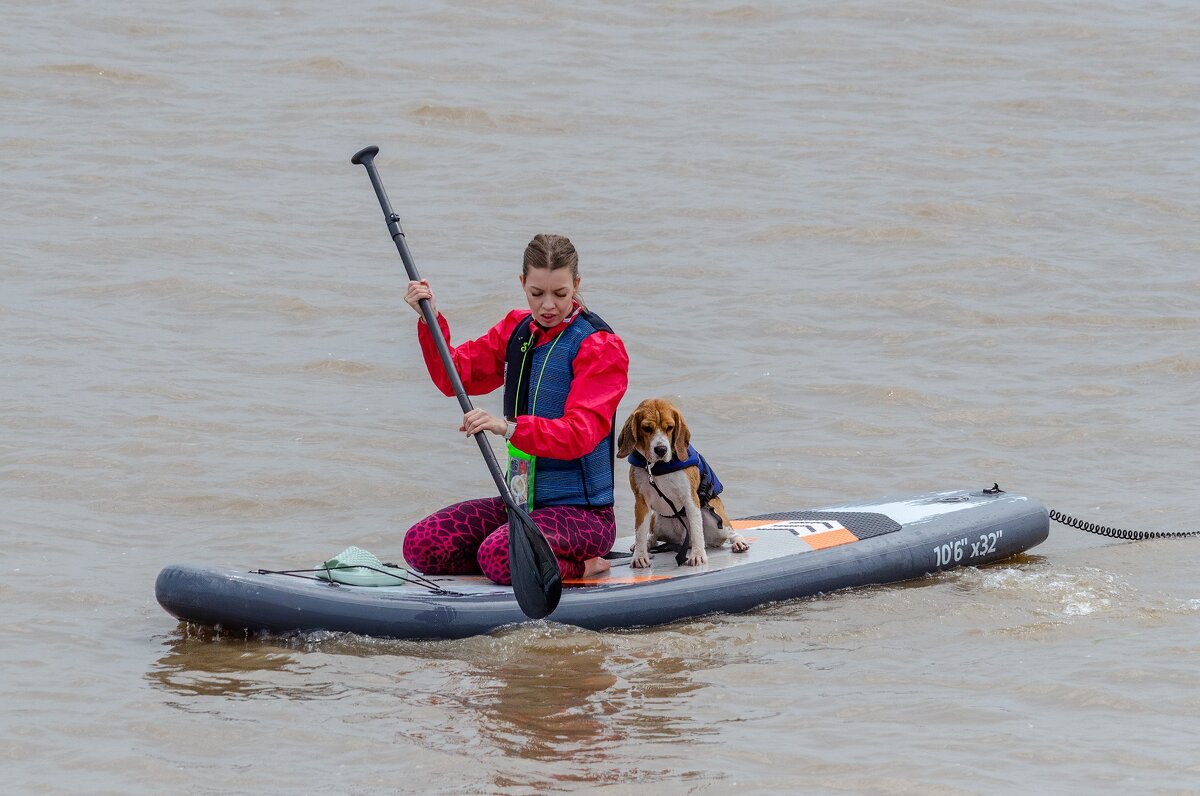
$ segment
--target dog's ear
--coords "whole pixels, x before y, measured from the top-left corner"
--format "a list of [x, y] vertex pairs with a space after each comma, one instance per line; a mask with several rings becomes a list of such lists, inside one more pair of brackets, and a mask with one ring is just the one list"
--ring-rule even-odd
[[688, 458], [688, 447], [690, 443], [690, 431], [682, 416], [677, 409], [673, 409], [675, 427], [673, 435], [674, 445], [674, 451], [678, 460], [683, 461]]
[[630, 455], [634, 449], [636, 441], [635, 433], [637, 426], [637, 418], [639, 413], [636, 409], [627, 419], [618, 437], [617, 443], [618, 445], [616, 456], [620, 458], [624, 458]]

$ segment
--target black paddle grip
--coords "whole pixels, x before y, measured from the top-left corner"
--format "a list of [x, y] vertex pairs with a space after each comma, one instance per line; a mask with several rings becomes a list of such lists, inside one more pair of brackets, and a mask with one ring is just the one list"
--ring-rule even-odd
[[371, 162], [378, 153], [380, 149], [376, 146], [372, 145], [364, 148], [355, 154], [351, 159], [352, 165], [362, 165]]

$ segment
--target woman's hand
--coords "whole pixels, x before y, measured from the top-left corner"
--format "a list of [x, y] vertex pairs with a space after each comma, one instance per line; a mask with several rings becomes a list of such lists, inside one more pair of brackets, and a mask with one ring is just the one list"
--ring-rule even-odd
[[507, 429], [507, 423], [503, 418], [498, 418], [479, 408], [475, 408], [464, 414], [463, 424], [459, 427], [459, 431], [463, 432], [469, 437], [481, 431], [489, 431], [498, 435], [503, 435]]
[[423, 321], [424, 320], [419, 303], [423, 299], [428, 299], [434, 316], [437, 317], [437, 309], [433, 293], [427, 280], [423, 280], [417, 281], [410, 281], [404, 298], [406, 303], [416, 311]]

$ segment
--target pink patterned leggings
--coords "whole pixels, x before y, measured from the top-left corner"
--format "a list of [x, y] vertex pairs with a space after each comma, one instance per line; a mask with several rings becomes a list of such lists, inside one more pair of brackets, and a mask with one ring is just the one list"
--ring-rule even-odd
[[[498, 497], [467, 500], [442, 509], [418, 522], [407, 531], [403, 540], [403, 555], [406, 562], [419, 572], [430, 575], [468, 575], [481, 573], [496, 583], [507, 585], [511, 583], [508, 556], [508, 519], [503, 501]], [[555, 553], [564, 581], [582, 577], [585, 560], [607, 554], [611, 549], [616, 537], [615, 515], [611, 506], [593, 509], [571, 506], [553, 506], [534, 509], [530, 515]]]

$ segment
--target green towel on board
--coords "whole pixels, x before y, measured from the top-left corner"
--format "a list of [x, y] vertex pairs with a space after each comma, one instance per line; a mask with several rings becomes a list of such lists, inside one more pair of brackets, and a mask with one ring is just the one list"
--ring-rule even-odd
[[403, 584], [410, 576], [405, 568], [385, 565], [376, 555], [355, 546], [350, 546], [336, 556], [318, 565], [317, 577], [348, 585], [363, 586], [395, 586]]

